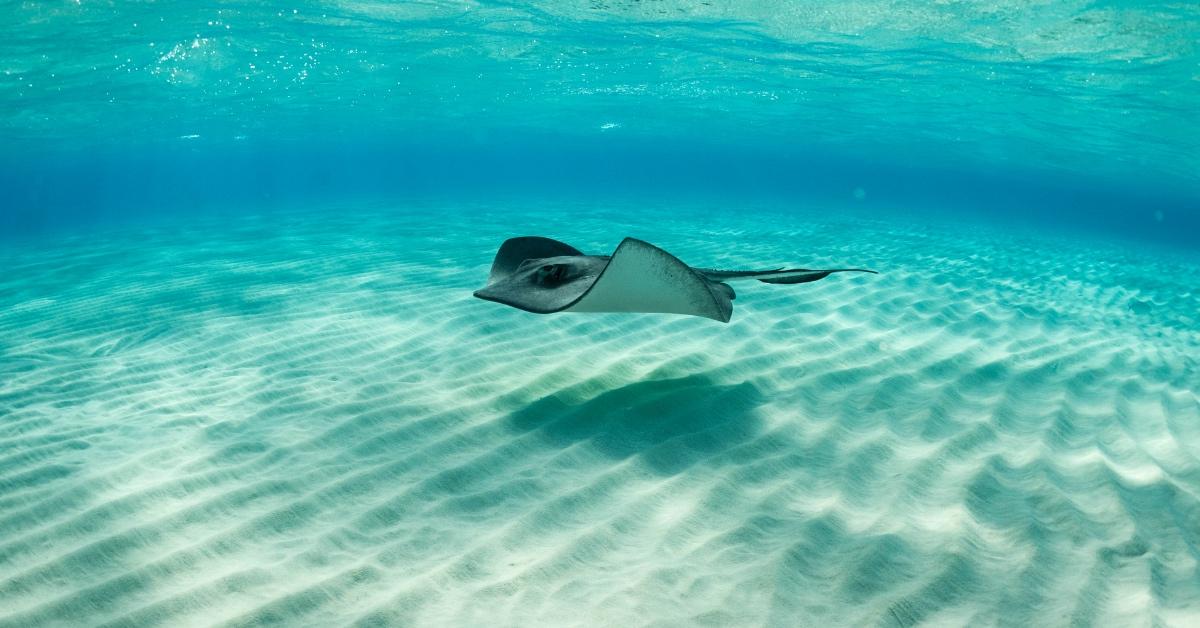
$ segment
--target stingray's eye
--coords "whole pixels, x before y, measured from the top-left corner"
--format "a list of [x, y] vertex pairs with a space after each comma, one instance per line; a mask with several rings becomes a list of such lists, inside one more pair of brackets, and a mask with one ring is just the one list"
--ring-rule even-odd
[[536, 275], [538, 284], [551, 284], [562, 281], [565, 275], [565, 265], [559, 264], [548, 264], [540, 267]]

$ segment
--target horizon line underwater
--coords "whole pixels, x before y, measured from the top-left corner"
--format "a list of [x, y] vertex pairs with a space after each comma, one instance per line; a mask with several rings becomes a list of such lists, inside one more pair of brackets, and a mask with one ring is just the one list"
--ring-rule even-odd
[[5, 2], [0, 43], [0, 628], [189, 626], [414, 627], [1195, 627], [1200, 625], [1200, 58], [1200, 6], [1187, 3], [863, 0], [859, 2], [304, 0], [290, 4], [35, 2]]

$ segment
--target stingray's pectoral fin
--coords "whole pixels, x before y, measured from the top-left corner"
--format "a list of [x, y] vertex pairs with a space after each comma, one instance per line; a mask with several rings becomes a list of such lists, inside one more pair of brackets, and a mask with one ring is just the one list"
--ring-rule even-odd
[[838, 269], [816, 270], [805, 270], [799, 269], [795, 271], [784, 271], [778, 274], [768, 277], [757, 277], [758, 281], [771, 284], [798, 284], [816, 281], [824, 278], [833, 273], [840, 272], [863, 272], [877, 274], [876, 271], [865, 269]]
[[592, 286], [563, 312], [628, 312], [681, 314], [704, 317], [727, 323], [732, 315], [732, 288], [719, 281], [715, 281], [694, 270], [669, 253], [649, 243], [632, 238], [626, 238], [617, 248]]
[[530, 259], [547, 258], [558, 256], [583, 256], [581, 252], [567, 244], [548, 238], [537, 236], [513, 237], [502, 243], [494, 259], [488, 281], [489, 285], [503, 281], [517, 272], [523, 262]]
[[730, 285], [720, 282], [710, 282], [710, 288], [715, 294], [719, 294], [731, 301], [736, 299], [736, 293]]

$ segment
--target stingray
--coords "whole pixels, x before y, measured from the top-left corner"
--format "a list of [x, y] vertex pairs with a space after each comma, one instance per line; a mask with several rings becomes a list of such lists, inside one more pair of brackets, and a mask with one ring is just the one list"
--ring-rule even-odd
[[610, 256], [587, 255], [564, 243], [545, 237], [527, 236], [508, 239], [502, 244], [495, 257], [486, 286], [475, 292], [473, 296], [539, 314], [566, 312], [618, 312], [663, 313], [699, 316], [727, 323], [731, 319], [735, 291], [725, 282], [751, 279], [770, 284], [800, 284], [819, 280], [838, 272], [876, 273], [872, 270], [853, 268], [825, 269], [779, 268], [764, 270], [718, 270], [690, 267], [668, 252], [644, 241], [626, 237]]

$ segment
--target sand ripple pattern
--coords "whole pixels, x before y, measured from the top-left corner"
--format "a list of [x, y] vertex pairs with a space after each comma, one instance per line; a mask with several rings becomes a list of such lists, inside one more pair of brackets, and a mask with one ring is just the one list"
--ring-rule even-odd
[[[1003, 232], [966, 224], [943, 226], [792, 208], [735, 213], [719, 207], [463, 206], [409, 204], [225, 219], [15, 245], [4, 251], [0, 293], [0, 626], [355, 625], [552, 626], [1200, 626], [1200, 264], [1188, 254]], [[498, 242], [515, 232], [554, 235], [593, 252], [610, 250], [623, 235], [641, 236], [704, 266], [861, 264], [885, 271], [877, 277], [838, 277], [805, 286], [742, 287], [732, 324], [661, 316], [536, 316], [472, 299]]]

